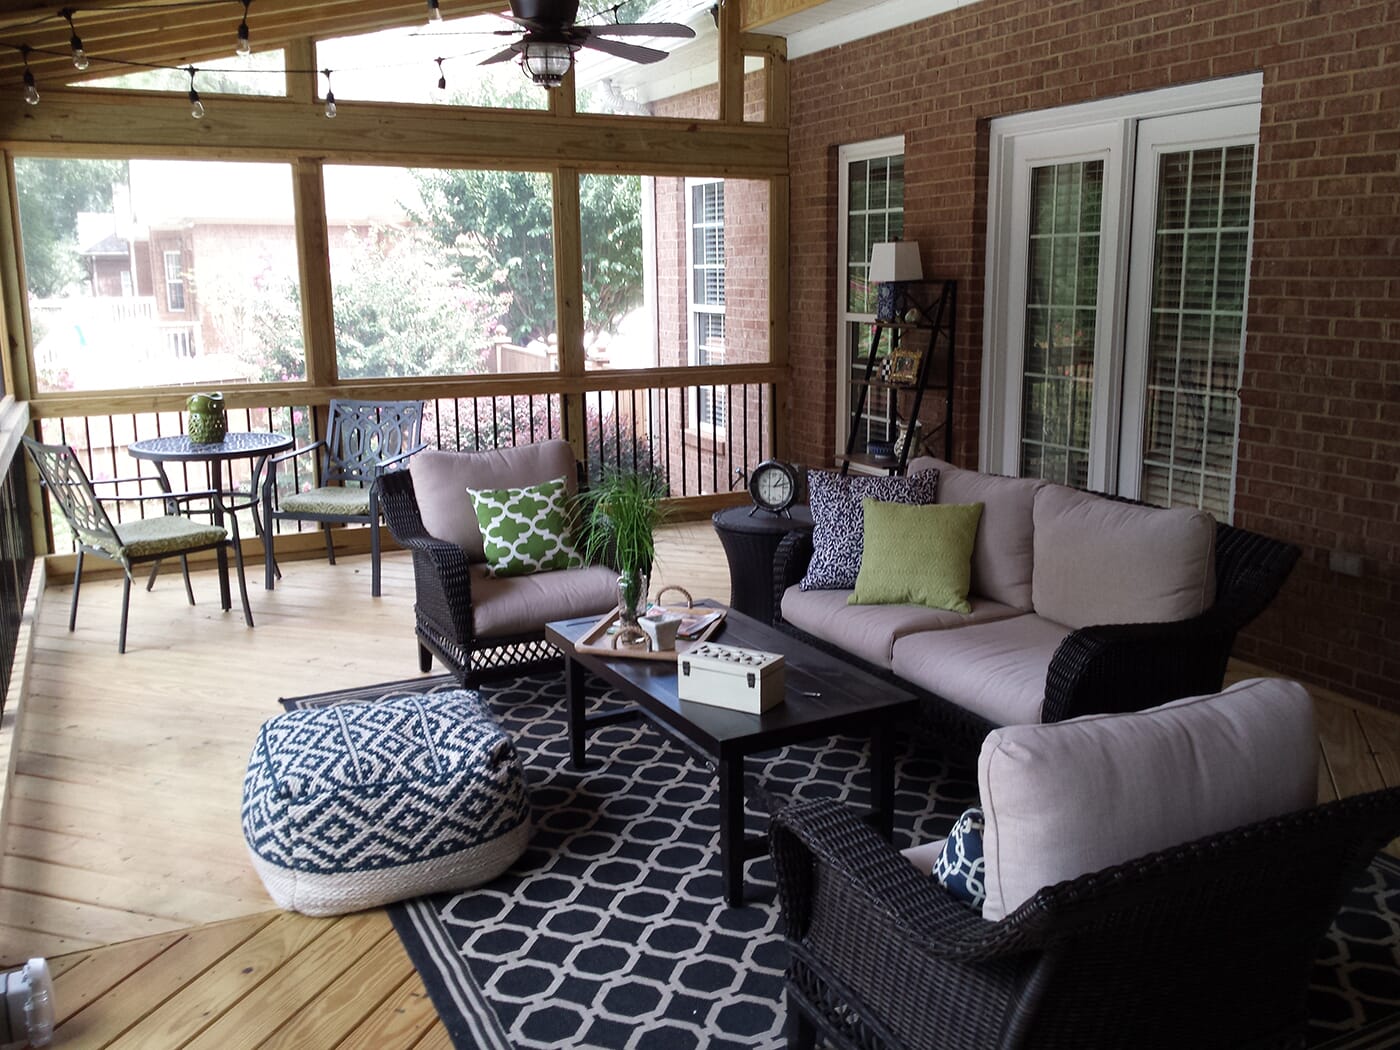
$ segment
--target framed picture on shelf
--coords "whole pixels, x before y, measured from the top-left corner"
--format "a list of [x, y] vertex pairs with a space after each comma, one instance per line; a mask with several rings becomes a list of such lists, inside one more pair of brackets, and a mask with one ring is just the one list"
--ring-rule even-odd
[[918, 381], [924, 352], [922, 350], [900, 347], [891, 351], [890, 357], [889, 378], [890, 383], [904, 385], [913, 384]]

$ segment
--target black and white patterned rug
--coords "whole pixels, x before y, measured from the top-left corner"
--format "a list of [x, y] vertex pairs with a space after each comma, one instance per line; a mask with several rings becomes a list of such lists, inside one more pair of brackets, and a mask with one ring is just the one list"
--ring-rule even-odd
[[[388, 910], [458, 1050], [571, 1047], [640, 1050], [775, 1048], [783, 1045], [782, 975], [787, 961], [770, 865], [766, 858], [748, 864], [744, 908], [723, 906], [717, 859], [713, 773], [645, 721], [609, 726], [589, 735], [590, 768], [576, 772], [569, 763], [562, 676], [545, 675], [486, 685], [479, 692], [519, 745], [536, 825], [530, 848], [506, 874], [483, 888], [411, 900]], [[1400, 1046], [1400, 864], [1382, 855], [1372, 864], [1335, 923], [1318, 958], [1310, 1002], [1309, 1046], [1318, 1050], [1354, 1050]], [[903, 756], [897, 772], [896, 843], [901, 846], [943, 835], [976, 794], [975, 775], [923, 754]], [[762, 774], [765, 790], [793, 797], [841, 796], [860, 806], [867, 802], [862, 741], [836, 739], [777, 751], [749, 771]], [[457, 688], [445, 675], [282, 701], [290, 709]], [[751, 807], [750, 831], [758, 829], [763, 816]]]

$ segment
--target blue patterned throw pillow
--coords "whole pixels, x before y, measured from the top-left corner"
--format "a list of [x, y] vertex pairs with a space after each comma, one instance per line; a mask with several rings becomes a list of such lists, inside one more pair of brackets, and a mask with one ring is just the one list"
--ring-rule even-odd
[[813, 554], [806, 573], [800, 584], [801, 591], [854, 589], [861, 565], [864, 540], [864, 523], [862, 500], [868, 498], [880, 501], [917, 505], [932, 504], [936, 498], [938, 470], [925, 470], [909, 476], [846, 476], [827, 471], [811, 471], [808, 475], [809, 499], [813, 521]]
[[964, 811], [955, 824], [932, 871], [933, 877], [955, 897], [980, 910], [986, 896], [986, 867], [983, 838], [985, 824], [983, 810], [973, 807]]

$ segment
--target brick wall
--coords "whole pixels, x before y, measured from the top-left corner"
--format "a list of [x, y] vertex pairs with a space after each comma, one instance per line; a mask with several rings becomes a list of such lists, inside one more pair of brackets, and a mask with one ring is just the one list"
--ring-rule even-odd
[[[930, 273], [959, 279], [960, 305], [954, 460], [976, 465], [986, 211], [987, 121], [994, 117], [1253, 71], [1263, 72], [1262, 120], [1239, 456], [1237, 524], [1301, 545], [1305, 555], [1279, 599], [1237, 643], [1237, 655], [1400, 712], [1400, 162], [1400, 21], [1394, 4], [1359, 0], [1204, 0], [1188, 5], [988, 0], [897, 31], [792, 61], [791, 349], [794, 456], [814, 463], [830, 459], [833, 441], [837, 146], [902, 133], [906, 141], [906, 238], [919, 240]], [[1327, 560], [1334, 549], [1363, 555], [1361, 578], [1333, 573]]]

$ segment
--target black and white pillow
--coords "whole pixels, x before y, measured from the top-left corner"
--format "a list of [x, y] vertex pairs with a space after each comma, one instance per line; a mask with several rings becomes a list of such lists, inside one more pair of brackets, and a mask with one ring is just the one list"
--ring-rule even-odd
[[986, 865], [983, 839], [985, 827], [984, 813], [980, 808], [973, 807], [964, 811], [955, 824], [932, 870], [933, 877], [955, 897], [979, 909], [986, 897]]
[[847, 476], [827, 471], [811, 471], [808, 475], [809, 500], [813, 519], [813, 555], [806, 574], [800, 583], [800, 590], [853, 589], [861, 566], [864, 537], [863, 500], [867, 498], [905, 504], [931, 504], [936, 498], [938, 471], [930, 469], [907, 476]]

